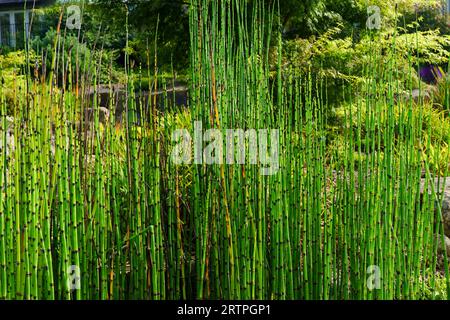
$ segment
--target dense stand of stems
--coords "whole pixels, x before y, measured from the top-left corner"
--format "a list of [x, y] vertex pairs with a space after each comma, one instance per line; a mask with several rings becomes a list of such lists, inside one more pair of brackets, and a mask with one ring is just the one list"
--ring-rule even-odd
[[[326, 136], [328, 103], [321, 76], [287, 67], [282, 62], [282, 42], [274, 9], [266, 11], [261, 0], [251, 7], [243, 0], [220, 1], [192, 0], [189, 10], [191, 57], [189, 110], [167, 105], [165, 111], [158, 110], [156, 97], [138, 99], [135, 94], [143, 89], [154, 92], [168, 84], [159, 82], [157, 55], [152, 62], [148, 49], [147, 68], [155, 67], [154, 82], [147, 88], [134, 88], [131, 70], [127, 69], [128, 81], [124, 116], [118, 126], [112, 92], [110, 98], [111, 117], [101, 122], [98, 94], [87, 95], [90, 86], [97, 87], [100, 69], [88, 61], [78, 61], [76, 70], [72, 70], [73, 61], [64, 61], [64, 39], [59, 34], [55, 40], [52, 70], [47, 79], [33, 79], [28, 75], [29, 94], [16, 94], [11, 102], [0, 89], [0, 282], [1, 299], [329, 299], [405, 299], [418, 297], [426, 281], [434, 284], [438, 248], [444, 240], [434, 235], [443, 235], [440, 194], [431, 180], [424, 187], [432, 192], [421, 195], [421, 171], [430, 179], [434, 170], [425, 156], [431, 142], [422, 129], [427, 121], [412, 103], [395, 103], [394, 95], [399, 79], [393, 58], [388, 66], [381, 66], [375, 39], [371, 63], [365, 72], [368, 80], [362, 93], [365, 98], [349, 102], [341, 132], [345, 141], [343, 153], [328, 152]], [[260, 175], [262, 163], [175, 165], [170, 159], [172, 131], [179, 128], [182, 117], [187, 129], [193, 130], [194, 122], [201, 122], [204, 129], [279, 130], [279, 170], [271, 175]], [[380, 287], [371, 290], [373, 270], [380, 273]], [[63, 69], [64, 83], [57, 90], [56, 70]], [[93, 119], [85, 119], [86, 108], [92, 108]], [[352, 88], [342, 87], [342, 95], [345, 100]], [[8, 123], [7, 109], [12, 111], [13, 123]], [[202, 150], [194, 150], [193, 157], [203, 157]], [[6, 147], [12, 138], [14, 149]], [[276, 55], [275, 68], [269, 64]], [[162, 100], [170, 101], [167, 91]], [[447, 260], [444, 273], [449, 277]]]

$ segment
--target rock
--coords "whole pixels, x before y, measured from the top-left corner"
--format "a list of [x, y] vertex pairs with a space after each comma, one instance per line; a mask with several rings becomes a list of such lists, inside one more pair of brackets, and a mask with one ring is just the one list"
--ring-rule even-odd
[[[450, 177], [444, 177], [440, 178], [434, 178], [434, 185], [435, 191], [438, 195], [442, 196], [442, 205], [441, 210], [444, 223], [444, 234], [448, 237], [450, 237]], [[421, 185], [422, 183], [421, 189], [422, 193], [424, 192], [425, 184], [426, 179], [422, 179]], [[430, 194], [432, 189], [430, 183], [429, 184], [428, 189]]]
[[443, 254], [444, 252], [445, 251], [448, 257], [449, 256], [450, 258], [450, 238], [446, 236], [444, 236], [444, 240], [445, 244], [443, 247], [442, 243], [442, 240], [440, 235], [436, 235], [435, 238], [438, 244], [438, 254]]
[[436, 266], [437, 270], [443, 273], [445, 270], [445, 265], [444, 260], [446, 256], [450, 264], [450, 239], [446, 236], [444, 236], [444, 245], [442, 245], [442, 240], [440, 235], [436, 234], [435, 237], [435, 241], [437, 241], [437, 262]]
[[[99, 107], [99, 122], [102, 123], [107, 123], [109, 120], [110, 115], [110, 111], [107, 108], [103, 107]], [[85, 122], [88, 123], [93, 122], [95, 113], [94, 114], [95, 110], [92, 108], [88, 108], [86, 109], [85, 110]]]
[[399, 94], [395, 94], [394, 99], [396, 103], [401, 102], [408, 103], [412, 100], [414, 104], [424, 103], [428, 103], [432, 101], [432, 95], [429, 90], [421, 89], [414, 89], [410, 92], [407, 92]]
[[[7, 122], [6, 135], [6, 155], [8, 156], [13, 152], [15, 148], [14, 139], [14, 118], [7, 116], [6, 118]], [[0, 128], [0, 151], [3, 151], [3, 132]]]
[[410, 101], [412, 99], [415, 104], [422, 102], [431, 102], [432, 100], [432, 98], [429, 92], [425, 90], [413, 89], [406, 101]]

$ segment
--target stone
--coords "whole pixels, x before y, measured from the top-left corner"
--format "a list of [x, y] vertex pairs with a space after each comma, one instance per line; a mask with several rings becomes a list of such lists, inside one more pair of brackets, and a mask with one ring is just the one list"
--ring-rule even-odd
[[436, 235], [436, 240], [438, 244], [438, 254], [444, 254], [444, 251], [449, 258], [450, 256], [450, 238], [446, 236], [444, 236], [444, 241], [445, 243], [443, 247], [442, 242], [442, 240], [440, 235]]
[[[6, 133], [6, 155], [9, 156], [13, 152], [15, 148], [14, 139], [14, 118], [7, 116], [6, 119], [7, 124]], [[4, 131], [0, 130], [0, 150], [3, 151], [3, 132]]]
[[448, 260], [450, 264], [450, 239], [446, 236], [444, 236], [444, 245], [442, 245], [442, 240], [440, 235], [436, 233], [435, 237], [435, 241], [437, 241], [437, 262], [436, 266], [437, 270], [443, 273], [445, 270], [445, 265], [444, 260], [446, 256], [447, 258], [447, 262]]
[[420, 101], [427, 102], [431, 102], [432, 98], [429, 92], [425, 90], [414, 89], [410, 94], [407, 100], [408, 102], [411, 98], [415, 104], [422, 102]]
[[[450, 177], [442, 177], [440, 178], [434, 178], [433, 184], [436, 192], [442, 197], [442, 204], [441, 211], [443, 219], [444, 225], [444, 234], [448, 237], [450, 237]], [[426, 179], [422, 179], [421, 185], [422, 183], [421, 189], [424, 193]], [[431, 193], [431, 185], [428, 186], [429, 193]]]
[[401, 103], [408, 103], [412, 100], [413, 104], [416, 105], [422, 103], [433, 103], [433, 97], [437, 94], [437, 90], [435, 86], [425, 86], [421, 89], [414, 89], [410, 91], [406, 91], [399, 93], [394, 94], [394, 100], [396, 104]]
[[[107, 108], [103, 107], [99, 107], [99, 122], [104, 124], [108, 122], [109, 120], [110, 115], [110, 111]], [[85, 119], [86, 123], [88, 123], [93, 122], [95, 113], [94, 114], [95, 110], [92, 108], [89, 108], [85, 109]]]

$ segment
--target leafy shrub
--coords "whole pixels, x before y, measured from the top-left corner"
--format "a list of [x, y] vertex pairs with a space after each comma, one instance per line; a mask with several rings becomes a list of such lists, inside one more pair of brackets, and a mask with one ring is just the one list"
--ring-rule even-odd
[[[338, 38], [343, 26], [338, 26], [331, 29], [319, 37], [312, 37], [308, 39], [298, 39], [286, 41], [284, 48], [284, 74], [294, 70], [300, 70], [304, 72], [310, 72], [327, 80], [328, 95], [331, 101], [343, 96], [336, 88], [343, 84], [352, 85], [354, 93], [362, 90], [362, 84], [366, 83], [367, 73], [373, 71], [366, 69], [376, 54], [380, 62], [377, 74], [381, 77], [392, 74], [399, 80], [409, 78], [404, 75], [410, 75], [409, 83], [400, 83], [400, 90], [410, 89], [411, 86], [418, 87], [419, 81], [416, 71], [411, 69], [411, 65], [418, 66], [422, 64], [433, 64], [442, 65], [448, 63], [449, 51], [445, 48], [450, 47], [450, 36], [442, 35], [439, 30], [418, 31], [413, 33], [409, 33], [415, 25], [410, 25], [404, 28], [396, 29], [399, 34], [395, 35], [395, 29], [391, 29], [374, 34], [366, 34], [357, 43], [350, 37]], [[392, 43], [395, 36], [395, 47]]]
[[[12, 109], [18, 98], [24, 94], [26, 89], [26, 80], [24, 71], [27, 65], [26, 55], [24, 51], [16, 51], [1, 55], [0, 56], [0, 84], [1, 90], [5, 96], [8, 108], [7, 113], [12, 114]], [[36, 60], [33, 52], [29, 52], [30, 61]]]

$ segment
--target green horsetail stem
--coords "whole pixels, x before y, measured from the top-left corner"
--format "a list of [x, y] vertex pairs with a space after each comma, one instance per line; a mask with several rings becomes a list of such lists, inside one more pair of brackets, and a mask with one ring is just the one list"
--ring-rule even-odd
[[[430, 151], [433, 144], [450, 144], [447, 134], [432, 142], [432, 123], [424, 102], [395, 101], [401, 82], [412, 90], [414, 65], [403, 75], [396, 66], [396, 35], [387, 51], [380, 46], [377, 33], [371, 33], [373, 47], [364, 70], [364, 85], [339, 84], [334, 88], [341, 96], [344, 114], [338, 132], [343, 141], [339, 149], [330, 147], [328, 122], [331, 105], [327, 97], [328, 78], [309, 70], [305, 71], [285, 63], [277, 4], [265, 9], [265, 2], [192, 0], [189, 7], [190, 69], [188, 108], [175, 106], [175, 88], [168, 92], [168, 82], [159, 71], [157, 35], [147, 50], [146, 66], [133, 67], [129, 53], [128, 26], [125, 52], [126, 80], [123, 115], [118, 112], [113, 91], [112, 62], [80, 57], [81, 43], [70, 48], [63, 25], [63, 9], [60, 14], [49, 75], [33, 78], [29, 51], [24, 78], [28, 86], [20, 88], [20, 77], [14, 78], [12, 95], [0, 86], [0, 299], [366, 299], [416, 299], [437, 283], [438, 249], [445, 243], [441, 192], [432, 177], [449, 175], [448, 169], [435, 168], [440, 156]], [[200, 124], [204, 130], [214, 129], [226, 136], [227, 130], [241, 129], [244, 134], [245, 163], [207, 163], [203, 158], [207, 140], [194, 135], [191, 158], [201, 163], [176, 164], [172, 159], [173, 133], [181, 128], [190, 133]], [[250, 163], [251, 130], [278, 130], [278, 146], [279, 170], [270, 175], [260, 174], [270, 149], [262, 149], [263, 136], [256, 135], [257, 163]], [[104, 113], [99, 90], [102, 72], [109, 72], [109, 116]], [[139, 82], [144, 67], [147, 71], [148, 89]], [[448, 262], [445, 258], [443, 272], [450, 292]], [[224, 140], [223, 156], [236, 149]], [[411, 38], [410, 61], [418, 44]], [[421, 172], [426, 174], [424, 187]], [[65, 54], [69, 49], [77, 54]]]

